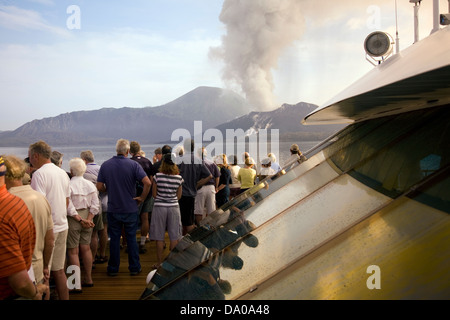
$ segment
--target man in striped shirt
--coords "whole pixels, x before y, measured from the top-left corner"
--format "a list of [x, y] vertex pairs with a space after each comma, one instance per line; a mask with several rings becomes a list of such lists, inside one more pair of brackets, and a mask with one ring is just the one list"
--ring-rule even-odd
[[0, 300], [9, 299], [25, 298], [30, 299], [42, 299], [42, 294], [49, 287], [43, 284], [35, 285], [29, 275], [27, 270], [30, 270], [36, 238], [35, 225], [32, 217], [24, 201], [18, 197], [12, 195], [7, 191], [5, 181], [6, 168], [2, 157], [0, 157], [0, 259]]

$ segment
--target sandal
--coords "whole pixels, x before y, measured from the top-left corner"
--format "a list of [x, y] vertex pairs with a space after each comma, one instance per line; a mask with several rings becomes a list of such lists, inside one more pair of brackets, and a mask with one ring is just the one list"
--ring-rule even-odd
[[139, 248], [139, 253], [142, 254], [146, 253], [147, 251], [147, 250], [144, 245], [140, 245]]
[[80, 294], [82, 293], [82, 289], [71, 289], [70, 291], [69, 289], [69, 294]]
[[82, 288], [84, 288], [93, 287], [94, 285], [94, 283], [89, 283], [91, 284], [87, 283], [82, 283]]
[[95, 263], [98, 264], [102, 264], [108, 261], [108, 257], [106, 256], [96, 256]]

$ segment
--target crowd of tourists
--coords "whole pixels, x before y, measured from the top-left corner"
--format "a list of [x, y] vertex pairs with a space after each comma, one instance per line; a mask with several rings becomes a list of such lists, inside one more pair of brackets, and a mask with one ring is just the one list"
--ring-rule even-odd
[[[155, 269], [163, 262], [166, 234], [169, 238], [169, 250], [174, 249], [182, 237], [193, 230], [204, 218], [239, 194], [252, 187], [257, 181], [276, 174], [282, 170], [273, 153], [260, 160], [261, 166], [257, 169], [255, 160], [247, 153], [243, 153], [243, 165], [238, 165], [238, 156], [221, 154], [210, 159], [205, 148], [195, 149], [194, 140], [186, 139], [182, 147], [174, 151], [168, 144], [156, 149], [150, 161], [138, 142], [119, 139], [116, 144], [116, 155], [100, 165], [96, 164], [93, 152], [89, 150], [80, 151], [80, 156], [69, 160], [69, 173], [61, 168], [63, 155], [43, 141], [39, 141], [29, 146], [27, 159], [21, 159], [14, 155], [1, 155], [0, 160], [0, 280], [0, 300], [27, 299], [50, 299], [69, 300], [70, 294], [81, 293], [83, 289], [94, 286], [92, 271], [97, 264], [107, 263], [107, 275], [114, 278], [119, 272], [121, 250], [125, 249], [128, 255], [128, 269], [131, 277], [141, 273], [140, 255], [147, 253], [146, 242], [154, 241], [156, 246]], [[304, 157], [295, 143], [291, 148], [291, 154], [296, 160]]]

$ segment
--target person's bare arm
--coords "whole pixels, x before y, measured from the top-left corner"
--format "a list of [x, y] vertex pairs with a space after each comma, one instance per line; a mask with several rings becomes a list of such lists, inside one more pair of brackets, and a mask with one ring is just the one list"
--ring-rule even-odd
[[44, 279], [49, 281], [50, 277], [49, 265], [53, 250], [54, 246], [54, 236], [53, 229], [51, 229], [46, 232], [44, 240], [43, 260], [44, 270]]
[[157, 185], [158, 184], [154, 183], [152, 185], [152, 194], [153, 198], [156, 198], [157, 192]]
[[8, 282], [9, 284], [16, 294], [22, 297], [35, 300], [42, 300], [42, 293], [47, 290], [48, 286], [41, 284], [35, 286], [31, 280], [26, 270], [22, 270], [8, 277]]
[[197, 185], [197, 189], [198, 189], [202, 186], [209, 182], [213, 177], [214, 176], [210, 175], [209, 176], [198, 181], [196, 187]]
[[105, 192], [107, 191], [106, 186], [103, 182], [97, 182], [96, 185], [98, 191], [101, 192]]
[[177, 190], [177, 198], [179, 201], [182, 195], [182, 187], [181, 184]]
[[143, 189], [142, 193], [139, 197], [135, 197], [134, 200], [138, 201], [138, 203], [140, 203], [144, 202], [147, 197], [150, 190], [151, 184], [151, 182], [148, 176], [145, 176], [142, 180], [143, 185]]

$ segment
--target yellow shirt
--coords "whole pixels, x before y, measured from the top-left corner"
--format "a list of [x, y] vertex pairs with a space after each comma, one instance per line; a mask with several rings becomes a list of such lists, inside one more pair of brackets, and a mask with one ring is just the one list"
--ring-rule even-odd
[[256, 176], [256, 170], [255, 170], [251, 168], [241, 168], [239, 171], [237, 178], [241, 183], [241, 189], [245, 189], [253, 187]]
[[30, 185], [21, 186], [13, 187], [9, 189], [10, 193], [19, 197], [25, 202], [31, 214], [35, 224], [36, 234], [36, 243], [32, 258], [32, 264], [36, 282], [40, 283], [44, 277], [43, 273], [44, 265], [43, 254], [45, 243], [45, 236], [48, 230], [50, 230], [54, 228], [51, 211], [51, 207], [45, 196], [38, 192], [32, 189]]

